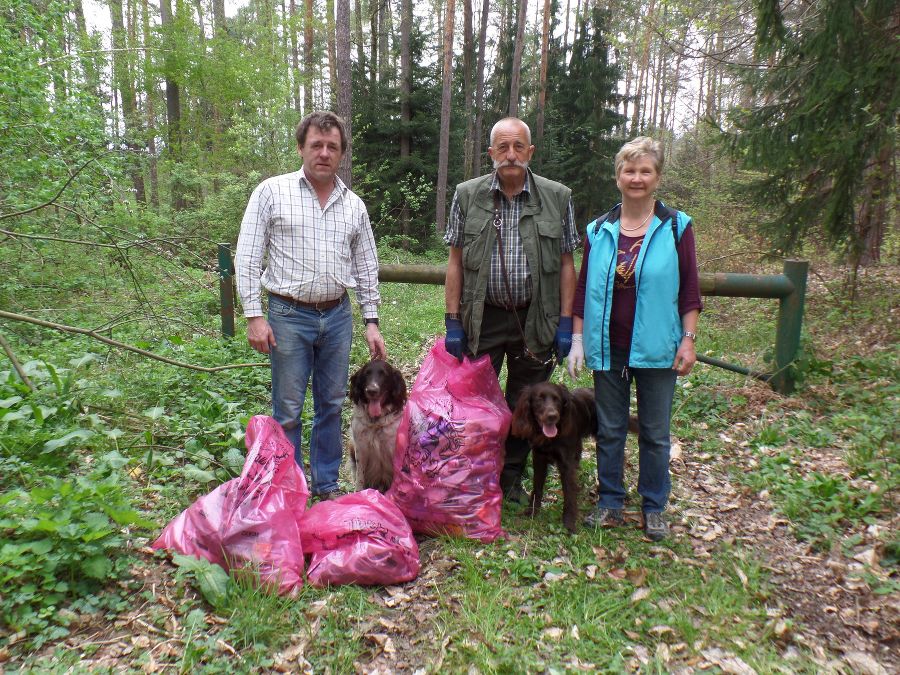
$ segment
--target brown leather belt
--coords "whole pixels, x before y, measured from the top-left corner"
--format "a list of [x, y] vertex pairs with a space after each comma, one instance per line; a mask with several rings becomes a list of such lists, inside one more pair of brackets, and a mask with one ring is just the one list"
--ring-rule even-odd
[[346, 296], [346, 292], [336, 299], [311, 303], [274, 293], [269, 292], [270, 297], [274, 297], [289, 305], [296, 307], [321, 311], [325, 311], [338, 306]]

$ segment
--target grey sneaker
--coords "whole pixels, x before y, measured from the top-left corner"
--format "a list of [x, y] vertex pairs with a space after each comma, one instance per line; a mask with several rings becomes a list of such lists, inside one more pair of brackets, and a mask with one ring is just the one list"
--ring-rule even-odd
[[643, 529], [648, 539], [655, 542], [664, 539], [669, 533], [669, 528], [662, 513], [658, 512], [643, 512]]
[[624, 524], [623, 509], [610, 509], [597, 506], [584, 520], [585, 527], [595, 528], [602, 527], [607, 528], [620, 526]]

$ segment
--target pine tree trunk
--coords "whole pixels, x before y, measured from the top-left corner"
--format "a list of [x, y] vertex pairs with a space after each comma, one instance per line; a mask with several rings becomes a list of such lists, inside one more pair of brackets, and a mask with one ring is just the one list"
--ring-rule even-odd
[[[155, 95], [155, 78], [151, 77], [152, 69], [151, 51], [145, 49], [144, 56], [144, 90], [146, 101], [147, 146], [149, 157], [150, 203], [155, 211], [159, 211], [158, 163], [156, 142]], [[146, 45], [151, 38], [150, 12], [147, 0], [142, 0], [142, 26], [143, 40]]]
[[349, 144], [347, 149], [343, 156], [339, 167], [338, 174], [341, 179], [348, 187], [352, 189], [352, 83], [350, 33], [350, 15], [349, 0], [336, 0], [336, 65], [338, 86], [337, 97], [337, 113], [344, 121]]
[[[400, 33], [400, 107], [401, 117], [400, 140], [400, 154], [401, 164], [405, 165], [411, 153], [411, 145], [410, 126], [412, 114], [410, 101], [412, 86], [411, 59], [411, 27], [413, 15], [412, 0], [401, 0]], [[400, 213], [401, 234], [408, 237], [410, 233], [410, 214], [408, 205], [405, 198]]]
[[378, 67], [378, 36], [379, 32], [378, 19], [379, 14], [377, 3], [381, 0], [370, 0], [370, 81], [373, 92], [377, 81]]
[[452, 51], [455, 13], [455, 0], [447, 0], [443, 36], [443, 73], [439, 149], [436, 217], [437, 231], [444, 231], [446, 216], [446, 203], [448, 168], [451, 103], [452, 65]]
[[[536, 121], [536, 138], [535, 145], [539, 148], [543, 148], [543, 143], [547, 82], [549, 54], [550, 12], [551, 5], [550, 0], [544, 0], [543, 19], [543, 25], [541, 37], [541, 58], [539, 88], [539, 94]], [[538, 167], [539, 169], [542, 163], [539, 155]]]
[[214, 35], [217, 37], [224, 37], [227, 33], [226, 14], [225, 16], [224, 0], [212, 0], [212, 7], [214, 27]]
[[894, 172], [891, 161], [893, 152], [891, 144], [887, 142], [877, 155], [874, 163], [865, 173], [865, 188], [862, 195], [862, 201], [856, 229], [860, 247], [859, 264], [864, 267], [878, 263], [881, 258], [881, 250], [887, 226], [887, 207], [895, 187]]
[[518, 8], [517, 25], [510, 84], [510, 96], [508, 114], [513, 117], [518, 116], [519, 100], [519, 90], [521, 74], [521, 69], [522, 53], [524, 45], [524, 36], [525, 26], [527, 19], [527, 0], [519, 0]]
[[329, 67], [330, 89], [332, 97], [336, 98], [337, 85], [336, 52], [336, 44], [335, 7], [334, 0], [326, 0], [326, 17], [327, 47]]
[[[365, 74], [366, 68], [365, 45], [362, 24], [363, 26], [362, 17], [361, 0], [354, 0], [354, 27], [356, 40], [358, 67], [361, 74]], [[361, 80], [364, 81], [364, 76]]]
[[643, 112], [641, 99], [645, 91], [646, 78], [648, 74], [650, 50], [651, 26], [654, 20], [654, 12], [656, 0], [651, 0], [647, 12], [647, 25], [643, 31], [642, 54], [639, 69], [639, 73], [638, 82], [636, 90], [637, 94], [635, 101], [635, 107], [632, 118], [632, 134], [636, 134], [644, 127], [641, 123], [641, 115]]
[[293, 105], [294, 109], [298, 114], [302, 113], [302, 107], [300, 90], [301, 78], [301, 74], [299, 64], [299, 40], [297, 32], [297, 15], [296, 0], [290, 0], [289, 9], [291, 19], [290, 24], [291, 60], [292, 65], [291, 80], [293, 99]]
[[473, 138], [473, 147], [470, 176], [478, 176], [481, 171], [481, 149], [483, 141], [483, 121], [485, 74], [485, 50], [489, 12], [489, 0], [483, 0], [480, 22], [478, 54], [476, 68], [475, 117], [475, 124]]
[[313, 59], [313, 52], [314, 44], [313, 40], [314, 4], [314, 0], [305, 0], [304, 35], [304, 114], [308, 114], [313, 111], [313, 92], [315, 73], [315, 65]]
[[390, 9], [390, 3], [386, 0], [379, 0], [378, 5], [379, 23], [379, 30], [378, 43], [379, 51], [378, 66], [379, 74], [378, 78], [380, 82], [387, 83], [389, 78], [389, 69], [390, 65], [389, 56], [389, 36], [392, 31], [392, 25]]
[[474, 41], [473, 28], [473, 17], [472, 0], [463, 0], [463, 84], [465, 131], [463, 166], [465, 180], [472, 177], [472, 161], [474, 149], [473, 89], [473, 45]]

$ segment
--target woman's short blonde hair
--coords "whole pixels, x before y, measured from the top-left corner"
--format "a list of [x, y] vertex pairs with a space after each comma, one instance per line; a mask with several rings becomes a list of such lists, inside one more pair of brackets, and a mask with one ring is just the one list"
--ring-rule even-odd
[[644, 156], [650, 156], [653, 160], [657, 174], [661, 174], [664, 162], [664, 151], [662, 143], [646, 136], [640, 136], [624, 144], [615, 156], [615, 174], [617, 179], [625, 162], [630, 161], [634, 161]]

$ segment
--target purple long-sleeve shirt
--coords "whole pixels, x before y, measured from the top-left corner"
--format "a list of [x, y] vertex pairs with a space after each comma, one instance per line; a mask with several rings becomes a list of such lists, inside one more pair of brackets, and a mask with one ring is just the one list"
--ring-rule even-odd
[[[630, 348], [636, 303], [636, 292], [633, 274], [636, 261], [644, 237], [629, 237], [620, 233], [610, 321], [610, 341], [613, 346], [626, 350]], [[693, 226], [689, 224], [684, 231], [680, 240], [676, 245], [679, 261], [680, 283], [678, 297], [679, 314], [683, 315], [693, 310], [702, 310]], [[590, 253], [590, 242], [585, 236], [583, 258], [577, 284], [573, 307], [573, 315], [583, 318], [584, 314], [586, 282]]]

